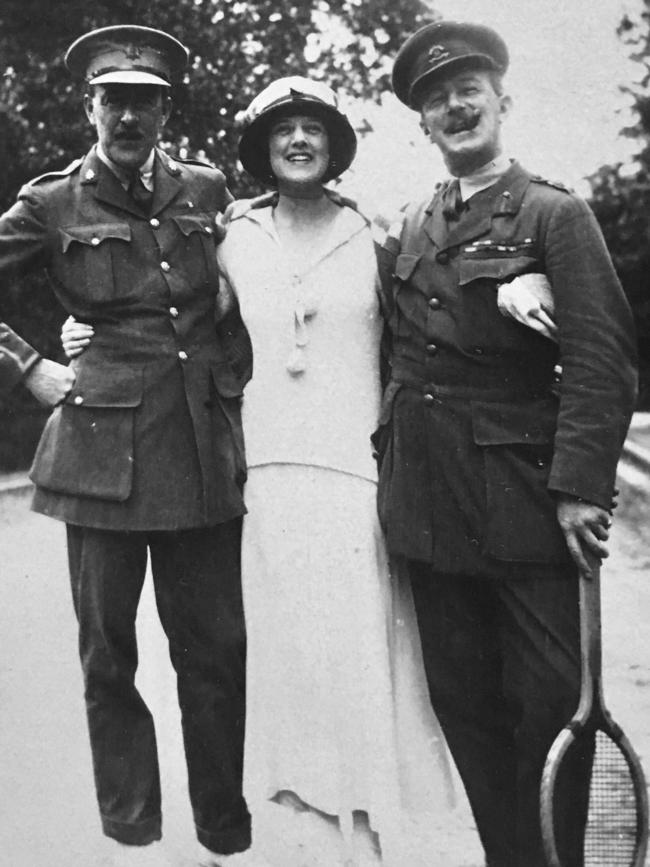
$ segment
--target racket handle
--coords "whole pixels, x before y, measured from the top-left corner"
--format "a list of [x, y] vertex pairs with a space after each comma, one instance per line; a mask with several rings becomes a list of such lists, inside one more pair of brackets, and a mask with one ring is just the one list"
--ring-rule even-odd
[[579, 570], [580, 578], [588, 581], [595, 577], [600, 570], [601, 562], [601, 558], [596, 555], [584, 546], [582, 546], [582, 550], [584, 558], [587, 562], [589, 570], [588, 574], [583, 570]]

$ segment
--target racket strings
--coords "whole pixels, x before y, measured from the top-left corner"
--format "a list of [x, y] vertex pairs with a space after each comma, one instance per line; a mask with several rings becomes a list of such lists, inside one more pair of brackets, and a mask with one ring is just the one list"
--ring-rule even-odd
[[596, 735], [595, 752], [590, 783], [588, 816], [584, 846], [584, 867], [631, 867], [635, 856], [638, 824], [635, 788], [626, 757], [617, 744], [604, 732], [598, 731]]

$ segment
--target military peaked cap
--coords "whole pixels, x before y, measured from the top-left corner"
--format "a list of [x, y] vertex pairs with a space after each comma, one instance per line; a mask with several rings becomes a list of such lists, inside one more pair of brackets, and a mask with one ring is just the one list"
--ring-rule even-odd
[[94, 30], [78, 38], [69, 48], [65, 56], [65, 63], [72, 74], [85, 78], [88, 84], [150, 84], [169, 87], [172, 77], [183, 72], [187, 67], [189, 52], [183, 44], [165, 32], [146, 27], [133, 25], [119, 25]]
[[398, 53], [393, 67], [392, 80], [394, 92], [401, 101], [414, 110], [420, 110], [424, 84], [430, 83], [439, 75], [465, 66], [495, 70], [500, 74], [506, 71], [509, 61], [508, 51], [504, 41], [495, 31], [486, 26], [475, 24], [450, 21], [442, 21], [426, 25], [414, 33], [404, 44]]

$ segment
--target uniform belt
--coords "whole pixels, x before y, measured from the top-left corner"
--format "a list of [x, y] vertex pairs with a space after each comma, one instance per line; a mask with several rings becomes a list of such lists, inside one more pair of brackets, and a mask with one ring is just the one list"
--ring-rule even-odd
[[434, 397], [445, 398], [455, 398], [465, 400], [476, 400], [490, 402], [518, 402], [533, 399], [549, 392], [550, 383], [534, 385], [529, 384], [490, 386], [472, 386], [460, 384], [449, 385], [423, 382], [422, 380], [403, 376], [393, 376], [392, 380], [401, 385], [417, 391], [421, 394], [428, 394]]

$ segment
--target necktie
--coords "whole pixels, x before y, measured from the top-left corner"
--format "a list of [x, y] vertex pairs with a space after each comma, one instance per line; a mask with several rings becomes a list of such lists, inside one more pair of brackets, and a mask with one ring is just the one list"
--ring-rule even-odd
[[465, 208], [465, 204], [462, 199], [460, 189], [459, 179], [455, 179], [449, 183], [444, 191], [442, 198], [442, 209], [444, 217], [448, 221], [454, 221], [459, 219], [461, 214]]
[[146, 214], [150, 211], [153, 199], [153, 192], [147, 189], [142, 180], [139, 172], [136, 172], [130, 182], [127, 191], [132, 198]]

